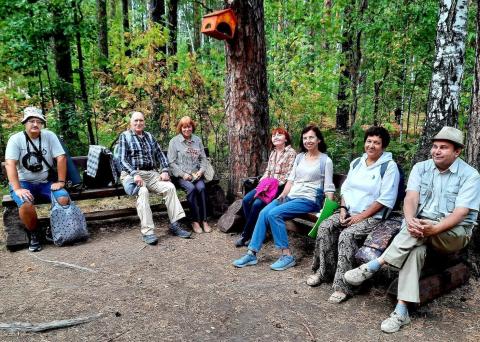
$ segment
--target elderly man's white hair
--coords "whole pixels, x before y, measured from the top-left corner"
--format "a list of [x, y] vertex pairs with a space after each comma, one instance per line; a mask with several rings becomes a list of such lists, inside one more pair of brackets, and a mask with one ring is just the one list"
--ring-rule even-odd
[[130, 118], [133, 118], [134, 115], [139, 114], [143, 116], [144, 117], [145, 117], [143, 113], [138, 111], [132, 111], [130, 114]]

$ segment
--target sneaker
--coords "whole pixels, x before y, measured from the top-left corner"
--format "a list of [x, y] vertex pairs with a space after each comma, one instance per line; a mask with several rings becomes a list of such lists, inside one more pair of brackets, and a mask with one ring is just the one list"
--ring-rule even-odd
[[256, 265], [258, 262], [256, 255], [249, 253], [247, 253], [242, 257], [236, 260], [232, 263], [235, 267], [239, 268], [243, 268], [243, 267], [252, 265]]
[[30, 232], [29, 251], [32, 252], [38, 252], [42, 250], [41, 244], [40, 243], [36, 232]]
[[296, 262], [295, 257], [292, 255], [282, 255], [276, 262], [269, 266], [272, 270], [281, 271], [285, 270], [291, 267], [295, 266]]
[[249, 240], [245, 239], [247, 238], [242, 237], [238, 239], [234, 242], [235, 247], [239, 248], [240, 247], [248, 246]]
[[395, 311], [391, 313], [390, 317], [384, 320], [381, 324], [381, 330], [386, 333], [393, 333], [399, 331], [399, 329], [403, 326], [408, 324], [411, 322], [408, 313], [404, 316], [398, 315]]
[[169, 227], [169, 229], [170, 233], [176, 236], [183, 238], [190, 238], [191, 236], [191, 232], [186, 231], [178, 221], [177, 222], [171, 223]]
[[344, 274], [344, 278], [345, 282], [351, 285], [356, 286], [362, 284], [365, 280], [369, 279], [373, 276], [375, 272], [368, 271], [367, 264], [364, 264], [354, 269], [348, 271]]
[[158, 239], [156, 235], [155, 234], [152, 234], [148, 235], [143, 235], [143, 240], [146, 244], [151, 245], [156, 245], [158, 241]]

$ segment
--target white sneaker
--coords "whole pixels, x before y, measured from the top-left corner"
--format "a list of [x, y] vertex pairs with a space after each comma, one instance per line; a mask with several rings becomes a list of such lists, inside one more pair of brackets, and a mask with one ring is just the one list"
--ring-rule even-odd
[[394, 311], [394, 312], [391, 313], [390, 317], [384, 320], [381, 324], [381, 330], [386, 333], [393, 333], [399, 331], [400, 328], [405, 325], [409, 324], [411, 321], [409, 317], [408, 312], [405, 316], [401, 316]]
[[375, 272], [368, 271], [367, 264], [364, 264], [354, 269], [348, 271], [344, 274], [344, 278], [345, 282], [351, 285], [356, 286], [362, 284], [365, 280], [369, 279], [373, 276]]

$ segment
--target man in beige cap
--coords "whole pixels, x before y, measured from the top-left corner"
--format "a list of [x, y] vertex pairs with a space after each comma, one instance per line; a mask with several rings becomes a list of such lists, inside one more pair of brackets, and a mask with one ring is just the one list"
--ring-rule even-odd
[[[26, 107], [22, 121], [25, 126], [25, 130], [12, 135], [7, 144], [5, 155], [5, 166], [9, 183], [10, 195], [18, 206], [20, 219], [25, 226], [29, 237], [29, 251], [36, 252], [41, 250], [40, 240], [37, 234], [37, 216], [34, 204], [39, 200], [49, 200], [52, 192], [60, 205], [68, 205], [70, 196], [64, 188], [66, 177], [66, 156], [58, 138], [54, 133], [43, 128], [46, 121], [42, 111], [35, 107]], [[56, 161], [58, 180], [52, 183], [48, 178], [49, 166], [53, 166], [54, 159]]]
[[377, 259], [345, 273], [344, 278], [347, 283], [358, 285], [369, 278], [385, 264], [393, 266], [400, 269], [398, 285], [397, 305], [394, 312], [381, 325], [381, 331], [389, 333], [396, 332], [404, 325], [410, 323], [407, 307], [408, 302], [419, 303], [419, 277], [426, 257], [427, 245], [441, 253], [450, 253], [460, 250], [466, 246], [470, 240], [473, 228], [476, 223], [480, 202], [480, 174], [459, 157], [464, 145], [462, 132], [455, 128], [445, 126], [432, 140], [431, 159], [415, 164], [410, 174], [407, 186], [407, 192], [404, 202], [404, 218], [401, 230], [384, 253]]

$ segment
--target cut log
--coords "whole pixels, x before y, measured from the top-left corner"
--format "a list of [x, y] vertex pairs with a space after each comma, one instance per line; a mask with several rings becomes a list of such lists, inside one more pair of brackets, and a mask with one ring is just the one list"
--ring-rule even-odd
[[[455, 265], [451, 266], [440, 272], [421, 278], [419, 287], [420, 289], [420, 304], [424, 304], [433, 300], [434, 299], [439, 297], [466, 283], [470, 276], [468, 267], [463, 262]], [[397, 296], [398, 284], [398, 277], [391, 284], [388, 289], [388, 294], [390, 295]]]
[[240, 225], [243, 220], [243, 215], [241, 215], [242, 207], [242, 200], [240, 199], [233, 202], [227, 210], [220, 218], [217, 224], [220, 230], [225, 233], [229, 232], [233, 230]]

